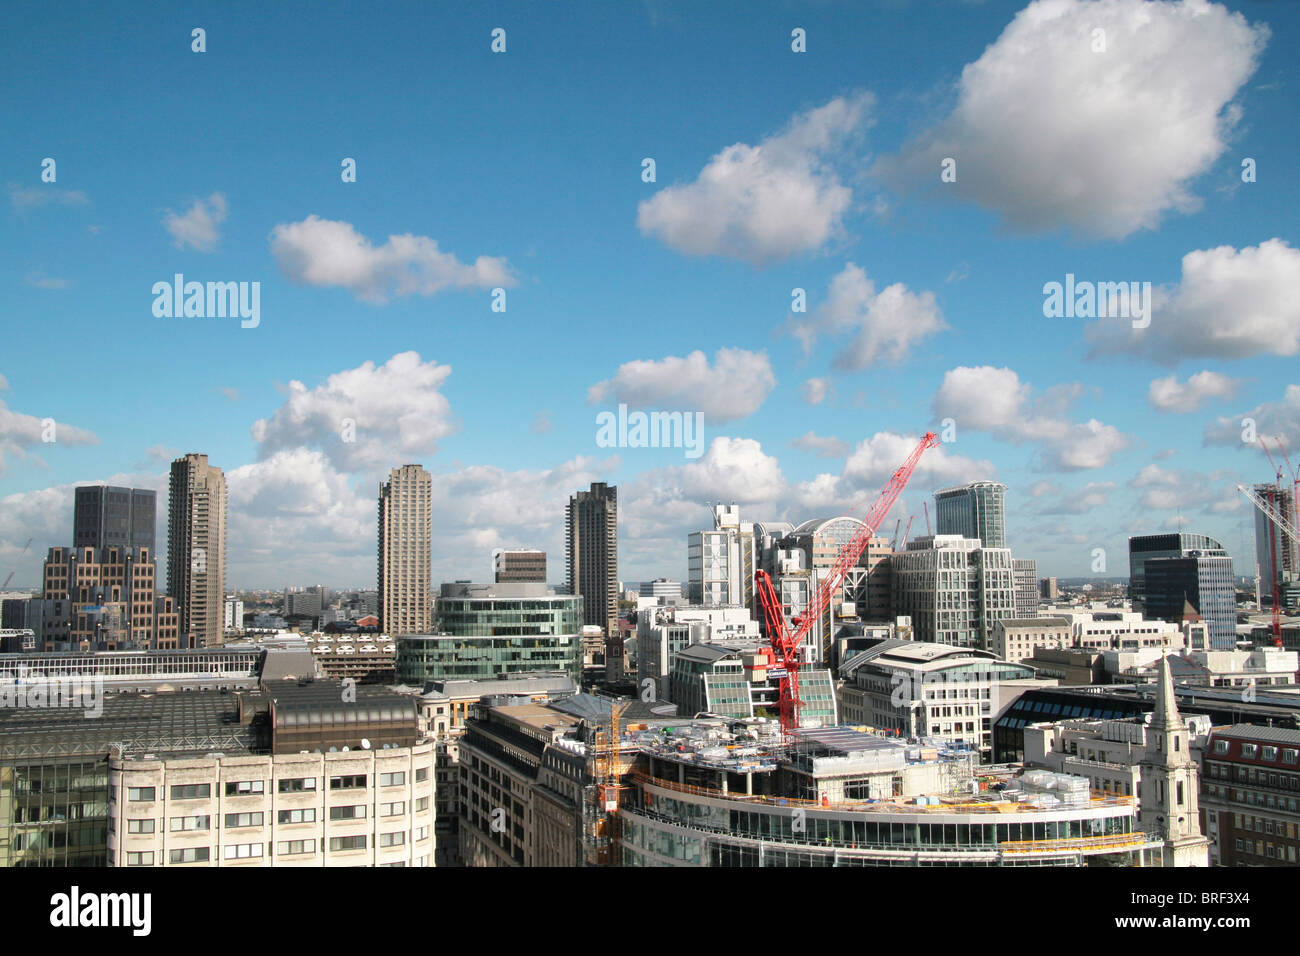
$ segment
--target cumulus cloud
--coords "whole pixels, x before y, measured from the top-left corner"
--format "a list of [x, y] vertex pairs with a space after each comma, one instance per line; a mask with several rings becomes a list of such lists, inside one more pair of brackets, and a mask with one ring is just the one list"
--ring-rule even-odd
[[28, 285], [38, 288], [50, 290], [61, 290], [69, 287], [71, 283], [66, 279], [58, 277], [48, 276], [40, 272], [35, 272], [28, 275], [24, 278]]
[[263, 460], [280, 451], [303, 447], [320, 449], [337, 468], [347, 472], [396, 466], [417, 456], [436, 452], [439, 440], [456, 430], [449, 403], [440, 390], [451, 373], [451, 367], [423, 361], [417, 352], [409, 351], [395, 355], [381, 366], [369, 360], [357, 367], [333, 374], [313, 389], [298, 380], [289, 382], [286, 401], [270, 418], [256, 420], [251, 430]]
[[830, 379], [814, 377], [806, 380], [801, 387], [801, 396], [804, 402], [810, 405], [817, 405], [821, 403], [828, 397], [831, 387]]
[[1155, 291], [1149, 327], [1136, 330], [1128, 319], [1102, 319], [1086, 327], [1092, 355], [1123, 351], [1171, 365], [1184, 358], [1201, 357], [1228, 359], [1265, 355], [1290, 356], [1300, 352], [1300, 301], [1294, 293], [1300, 285], [1300, 249], [1291, 248], [1285, 240], [1274, 238], [1252, 247], [1235, 248], [1227, 246], [1189, 252], [1183, 257], [1181, 282]]
[[[56, 448], [60, 445], [80, 446], [98, 444], [99, 439], [93, 432], [47, 418], [40, 418], [10, 409], [4, 401], [0, 400], [0, 477], [6, 476], [8, 470], [7, 459], [12, 458], [23, 460], [30, 458], [35, 463], [44, 467], [44, 461], [32, 452], [38, 448]], [[7, 382], [0, 378], [0, 390], [8, 390]]]
[[[1208, 446], [1217, 444], [1234, 445], [1256, 449], [1258, 445], [1243, 441], [1243, 433], [1249, 426], [1255, 435], [1280, 438], [1290, 448], [1300, 447], [1300, 385], [1291, 384], [1286, 387], [1282, 400], [1278, 402], [1266, 402], [1240, 414], [1220, 417], [1205, 426], [1204, 441]], [[1245, 419], [1250, 419], [1250, 426], [1242, 424]]]
[[702, 411], [707, 422], [720, 423], [746, 418], [757, 410], [777, 383], [766, 353], [721, 347], [715, 354], [712, 365], [702, 351], [697, 350], [684, 357], [669, 356], [661, 360], [636, 360], [622, 364], [613, 378], [591, 386], [588, 391], [588, 403], [625, 403], [632, 406], [670, 411]]
[[[1046, 231], [1064, 228], [1086, 236], [1115, 239], [1155, 226], [1167, 211], [1190, 212], [1200, 204], [1188, 186], [1222, 155], [1240, 112], [1232, 101], [1255, 70], [1270, 31], [1221, 6], [1203, 2], [1170, 3], [1139, 0], [1037, 0], [1021, 11], [976, 61], [962, 69], [951, 114], [875, 167], [876, 174], [892, 184], [918, 187], [938, 197], [971, 201], [993, 211], [1015, 231]], [[941, 161], [956, 160], [956, 181], [940, 182]], [[1105, 52], [1093, 51], [1098, 29], [1104, 31]]]
[[201, 252], [212, 252], [220, 241], [219, 225], [227, 219], [228, 205], [224, 195], [218, 192], [211, 195], [207, 200], [197, 198], [186, 213], [178, 214], [169, 209], [164, 212], [163, 225], [174, 241], [174, 245], [181, 250], [188, 247]]
[[1129, 481], [1129, 487], [1141, 492], [1139, 503], [1143, 508], [1157, 510], [1181, 508], [1186, 509], [1205, 505], [1222, 495], [1213, 491], [1206, 475], [1183, 469], [1167, 469], [1153, 463], [1145, 466]]
[[1049, 471], [1071, 471], [1104, 467], [1120, 452], [1131, 446], [1132, 439], [1114, 427], [1094, 419], [1074, 424], [1064, 417], [1069, 405], [1080, 393], [1080, 388], [1072, 384], [1057, 385], [1036, 396], [1028, 383], [1023, 383], [1013, 369], [980, 366], [955, 368], [947, 372], [931, 403], [937, 418], [953, 418], [958, 427], [987, 432], [999, 439], [1013, 443], [1032, 442], [1038, 445], [1038, 468]]
[[1089, 482], [1081, 488], [1068, 491], [1061, 495], [1056, 501], [1046, 503], [1035, 512], [1041, 515], [1082, 515], [1107, 505], [1111, 494], [1117, 486], [1114, 482]]
[[343, 287], [365, 302], [381, 304], [396, 296], [431, 295], [446, 289], [483, 289], [514, 286], [505, 258], [480, 256], [471, 264], [462, 263], [454, 254], [441, 251], [436, 240], [411, 234], [390, 235], [385, 243], [376, 247], [348, 222], [325, 220], [313, 214], [300, 222], [276, 225], [271, 234], [271, 249], [283, 273], [293, 282], [304, 285]]
[[849, 447], [847, 443], [832, 436], [818, 436], [811, 430], [790, 442], [791, 446], [803, 451], [827, 458], [842, 458], [848, 453]]
[[699, 256], [714, 255], [742, 260], [758, 267], [820, 248], [841, 230], [841, 221], [850, 206], [853, 191], [841, 182], [833, 167], [834, 156], [850, 135], [864, 126], [873, 101], [867, 93], [849, 97], [837, 97], [826, 104], [795, 117], [784, 131], [753, 146], [738, 142], [714, 156], [693, 182], [666, 187], [638, 206], [638, 227], [644, 235], [653, 236], [680, 253]]
[[932, 292], [914, 293], [898, 282], [878, 291], [863, 269], [849, 262], [831, 281], [826, 301], [806, 316], [789, 315], [788, 328], [802, 343], [805, 354], [809, 353], [818, 335], [851, 333], [850, 341], [834, 358], [835, 368], [848, 371], [860, 370], [880, 361], [898, 362], [906, 357], [912, 347], [931, 335], [947, 327]]
[[1174, 375], [1153, 380], [1149, 385], [1148, 399], [1152, 406], [1163, 411], [1182, 413], [1197, 411], [1212, 397], [1232, 397], [1241, 385], [1241, 381], [1207, 370], [1192, 374], [1185, 383], [1180, 383]]

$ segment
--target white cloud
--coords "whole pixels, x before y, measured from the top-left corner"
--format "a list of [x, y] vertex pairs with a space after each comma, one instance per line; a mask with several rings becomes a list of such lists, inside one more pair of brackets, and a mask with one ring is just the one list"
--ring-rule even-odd
[[851, 341], [835, 356], [834, 367], [848, 371], [858, 371], [880, 361], [898, 362], [907, 356], [911, 348], [929, 336], [947, 328], [932, 292], [913, 293], [900, 283], [893, 284], [878, 292], [873, 281], [855, 264], [849, 263], [831, 280], [827, 301], [803, 318], [792, 314], [787, 318], [790, 330], [803, 344], [805, 355], [809, 353], [818, 335], [852, 333]]
[[[7, 474], [6, 458], [11, 457], [24, 460], [30, 457], [37, 465], [44, 466], [43, 459], [27, 450], [56, 448], [60, 445], [80, 446], [98, 444], [99, 439], [93, 432], [47, 418], [41, 418], [11, 410], [4, 401], [0, 401], [0, 478]], [[46, 437], [53, 438], [47, 443]], [[2, 386], [7, 389], [7, 382]]]
[[766, 353], [721, 347], [715, 354], [712, 366], [703, 352], [697, 350], [684, 357], [669, 356], [661, 360], [636, 360], [622, 364], [613, 378], [591, 386], [588, 392], [588, 403], [618, 403], [670, 411], [703, 412], [707, 422], [720, 423], [746, 418], [757, 410], [777, 383]]
[[10, 183], [9, 192], [12, 207], [18, 212], [31, 207], [43, 205], [84, 205], [90, 203], [87, 196], [82, 190], [68, 190], [49, 185], [23, 187]]
[[[846, 461], [843, 476], [850, 486], [857, 489], [875, 489], [882, 487], [916, 447], [921, 436], [908, 436], [891, 432], [879, 432], [860, 442]], [[924, 452], [913, 475], [913, 487], [950, 485], [994, 477], [995, 469], [991, 461], [974, 459], [952, 453], [943, 445]]]
[[655, 236], [678, 252], [696, 256], [715, 255], [738, 259], [759, 267], [819, 248], [841, 230], [841, 221], [851, 204], [852, 190], [842, 184], [830, 161], [849, 135], [863, 126], [873, 101], [868, 94], [834, 98], [827, 104], [795, 117], [783, 132], [760, 142], [758, 147], [736, 142], [713, 157], [694, 182], [666, 187], [638, 206], [638, 227], [644, 235]]
[[1197, 411], [1211, 398], [1233, 396], [1242, 382], [1208, 369], [1191, 375], [1185, 383], [1180, 383], [1175, 375], [1153, 380], [1150, 384], [1148, 396], [1151, 405], [1162, 411], [1182, 413]]
[[832, 436], [818, 436], [811, 430], [790, 442], [791, 446], [803, 451], [823, 457], [834, 458], [841, 458], [848, 454], [849, 446], [846, 442]]
[[1131, 446], [1132, 439], [1115, 428], [1093, 419], [1080, 423], [1071, 423], [1065, 417], [1068, 407], [1081, 391], [1077, 385], [1066, 383], [1054, 386], [1035, 398], [1030, 384], [1021, 382], [1013, 369], [980, 366], [955, 368], [947, 372], [932, 401], [933, 410], [937, 418], [953, 418], [959, 431], [963, 428], [988, 432], [998, 439], [1013, 443], [1032, 442], [1038, 445], [1038, 467], [1048, 471], [1070, 471], [1104, 467], [1118, 453]]
[[[1034, 513], [1042, 515], [1054, 515], [1063, 514], [1078, 515], [1090, 512], [1107, 504], [1111, 493], [1116, 487], [1115, 482], [1089, 482], [1081, 488], [1067, 491], [1059, 497], [1057, 501], [1045, 504]], [[1059, 492], [1059, 488], [1053, 485], [1054, 492]], [[1031, 487], [1031, 496], [1037, 496]]]
[[[993, 211], [1018, 232], [1069, 229], [1087, 236], [1118, 238], [1155, 226], [1166, 211], [1190, 212], [1199, 205], [1188, 185], [1221, 155], [1240, 112], [1232, 101], [1252, 73], [1270, 33], [1266, 26], [1251, 26], [1242, 15], [1202, 0], [1180, 3], [1128, 0], [1038, 0], [1020, 11], [995, 42], [961, 72], [953, 113], [875, 168], [886, 181], [917, 185], [935, 196], [972, 201]], [[940, 182], [941, 160], [956, 159], [956, 182]], [[1105, 52], [1092, 50], [1096, 29], [1105, 30]]]
[[516, 284], [504, 258], [480, 256], [471, 264], [462, 263], [455, 255], [440, 250], [435, 239], [411, 234], [391, 235], [383, 245], [375, 246], [348, 222], [325, 220], [313, 214], [301, 222], [276, 225], [271, 234], [271, 249], [285, 275], [292, 281], [305, 285], [343, 287], [364, 301], [380, 304], [395, 296], [431, 295], [446, 289], [510, 287]]
[[1181, 283], [1171, 288], [1157, 290], [1148, 328], [1134, 329], [1129, 319], [1106, 319], [1093, 323], [1085, 329], [1094, 354], [1129, 351], [1170, 365], [1183, 358], [1202, 357], [1229, 359], [1265, 355], [1291, 356], [1300, 352], [1300, 301], [1294, 292], [1300, 285], [1300, 249], [1291, 248], [1286, 241], [1276, 238], [1240, 250], [1227, 246], [1189, 252], [1183, 257]]
[[1300, 449], [1300, 385], [1292, 384], [1286, 386], [1282, 401], [1261, 404], [1241, 414], [1220, 417], [1205, 427], [1204, 440], [1207, 445], [1216, 444], [1237, 445], [1254, 450], [1259, 446], [1255, 443], [1243, 442], [1243, 433], [1247, 426], [1243, 426], [1243, 420], [1250, 418], [1255, 436], [1280, 437], [1289, 449]]
[[[310, 389], [300, 381], [289, 382], [286, 402], [269, 418], [256, 421], [251, 430], [262, 458], [268, 458], [278, 452], [304, 446], [323, 450], [335, 467], [347, 472], [378, 468], [387, 470], [420, 455], [436, 453], [438, 441], [456, 430], [447, 398], [439, 391], [451, 372], [450, 366], [422, 361], [417, 352], [409, 351], [392, 356], [383, 366], [367, 361], [357, 367], [330, 375], [323, 384]], [[348, 441], [347, 421], [352, 422], [352, 440]]]
[[61, 290], [69, 287], [71, 283], [66, 279], [57, 277], [47, 276], [40, 272], [28, 273], [25, 279], [27, 284], [37, 288], [52, 290]]
[[810, 405], [817, 405], [823, 402], [829, 395], [831, 388], [831, 383], [829, 379], [817, 377], [813, 377], [806, 380], [801, 387], [801, 396], [804, 402]]
[[182, 215], [169, 209], [165, 211], [163, 225], [172, 237], [177, 248], [182, 249], [189, 247], [201, 252], [212, 252], [220, 241], [219, 225], [228, 217], [228, 205], [223, 193], [213, 193], [207, 200], [196, 199], [188, 211]]

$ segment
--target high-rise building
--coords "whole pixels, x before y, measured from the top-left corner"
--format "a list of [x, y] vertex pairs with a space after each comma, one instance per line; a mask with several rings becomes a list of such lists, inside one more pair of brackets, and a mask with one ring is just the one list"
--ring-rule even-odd
[[987, 650], [993, 646], [996, 621], [1015, 617], [1015, 593], [1011, 553], [1009, 549], [981, 547], [981, 540], [954, 535], [921, 536], [909, 542], [906, 550], [891, 557], [893, 605], [897, 614], [912, 617], [914, 640]]
[[432, 532], [431, 512], [432, 476], [420, 464], [410, 464], [392, 469], [389, 480], [381, 489], [378, 501], [378, 568], [380, 629], [391, 636], [431, 633], [433, 600], [431, 576]]
[[603, 627], [607, 638], [618, 634], [617, 507], [617, 488], [602, 482], [593, 482], [589, 491], [579, 491], [569, 499], [566, 516], [566, 553], [569, 593], [584, 597], [584, 624]]
[[1015, 591], [1015, 609], [1017, 618], [1034, 618], [1038, 616], [1039, 600], [1039, 588], [1036, 561], [1029, 559], [1013, 559], [1013, 576]]
[[87, 546], [78, 548], [50, 547], [43, 568], [42, 598], [31, 601], [37, 606], [29, 616], [44, 651], [169, 649], [177, 646], [174, 612], [169, 599], [159, 599], [156, 593], [156, 566], [149, 549], [116, 546], [97, 548]]
[[112, 546], [148, 549], [150, 554], [155, 553], [156, 492], [152, 490], [105, 486], [84, 486], [75, 488], [74, 524], [73, 547], [89, 547], [98, 549]]
[[501, 550], [494, 554], [495, 583], [545, 583], [547, 574], [547, 553], [539, 550]]
[[188, 454], [172, 462], [170, 474], [167, 591], [176, 603], [182, 646], [193, 647], [221, 644], [223, 636], [224, 614], [224, 573], [226, 554], [227, 488], [222, 470], [209, 464], [206, 454]]
[[935, 492], [937, 535], [960, 535], [967, 538], [979, 538], [985, 548], [1006, 548], [1005, 511], [1005, 495], [1007, 488], [1005, 484], [989, 480], [981, 480]]
[[1205, 535], [1194, 533], [1163, 533], [1159, 534], [1135, 536], [1129, 538], [1130, 594], [1134, 611], [1143, 611], [1145, 596], [1145, 564], [1150, 559], [1173, 557], [1177, 558], [1206, 553], [1216, 556], [1226, 556], [1226, 551], [1219, 542]]
[[1224, 554], [1207, 554], [1202, 552], [1183, 557], [1148, 558], [1144, 564], [1143, 612], [1149, 617], [1178, 624], [1203, 621], [1208, 626], [1209, 650], [1234, 650], [1236, 642], [1235, 588], [1232, 559]]
[[753, 588], [755, 565], [755, 544], [753, 523], [741, 522], [738, 506], [717, 504], [714, 508], [714, 530], [693, 532], [688, 535], [688, 601], [694, 605], [721, 606], [737, 604], [753, 608]]
[[[1300, 571], [1300, 545], [1289, 537], [1257, 507], [1254, 511], [1255, 519], [1256, 558], [1260, 580], [1262, 602], [1271, 606], [1275, 589], [1280, 595], [1283, 583], [1295, 581]], [[1292, 527], [1296, 526], [1296, 502], [1291, 492], [1275, 484], [1258, 484], [1254, 486], [1254, 493], [1262, 499], [1272, 512]]]

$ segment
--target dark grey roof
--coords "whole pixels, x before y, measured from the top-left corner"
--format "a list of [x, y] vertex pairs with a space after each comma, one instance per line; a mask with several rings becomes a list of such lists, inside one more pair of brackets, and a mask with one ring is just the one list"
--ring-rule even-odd
[[1047, 617], [1021, 618], [1012, 618], [1004, 619], [999, 622], [1005, 627], [1037, 627], [1060, 626], [1069, 626], [1070, 622], [1066, 618], [1049, 616]]
[[1263, 740], [1287, 744], [1300, 744], [1300, 730], [1247, 724], [1236, 724], [1226, 728], [1213, 730], [1212, 737], [1229, 737], [1239, 739]]

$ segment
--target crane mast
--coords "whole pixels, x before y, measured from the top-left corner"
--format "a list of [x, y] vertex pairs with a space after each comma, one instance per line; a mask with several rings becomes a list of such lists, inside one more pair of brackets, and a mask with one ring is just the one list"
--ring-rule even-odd
[[935, 434], [929, 431], [885, 485], [854, 535], [844, 546], [802, 613], [793, 617], [788, 628], [783, 608], [774, 590], [770, 575], [761, 569], [755, 572], [755, 587], [763, 612], [771, 645], [775, 654], [779, 679], [779, 715], [783, 733], [800, 727], [799, 654], [807, 635], [822, 615], [850, 569], [855, 566], [876, 530], [896, 501], [913, 473], [923, 452], [940, 444]]
[[[1238, 483], [1237, 489], [1250, 500], [1270, 521], [1270, 561], [1276, 564], [1277, 549], [1274, 545], [1275, 528], [1291, 538], [1296, 544], [1300, 546], [1300, 531], [1284, 519], [1279, 509], [1275, 509], [1252, 490]], [[1278, 582], [1279, 570], [1272, 567], [1273, 587], [1272, 617], [1271, 628], [1274, 647], [1281, 647], [1280, 595]]]

